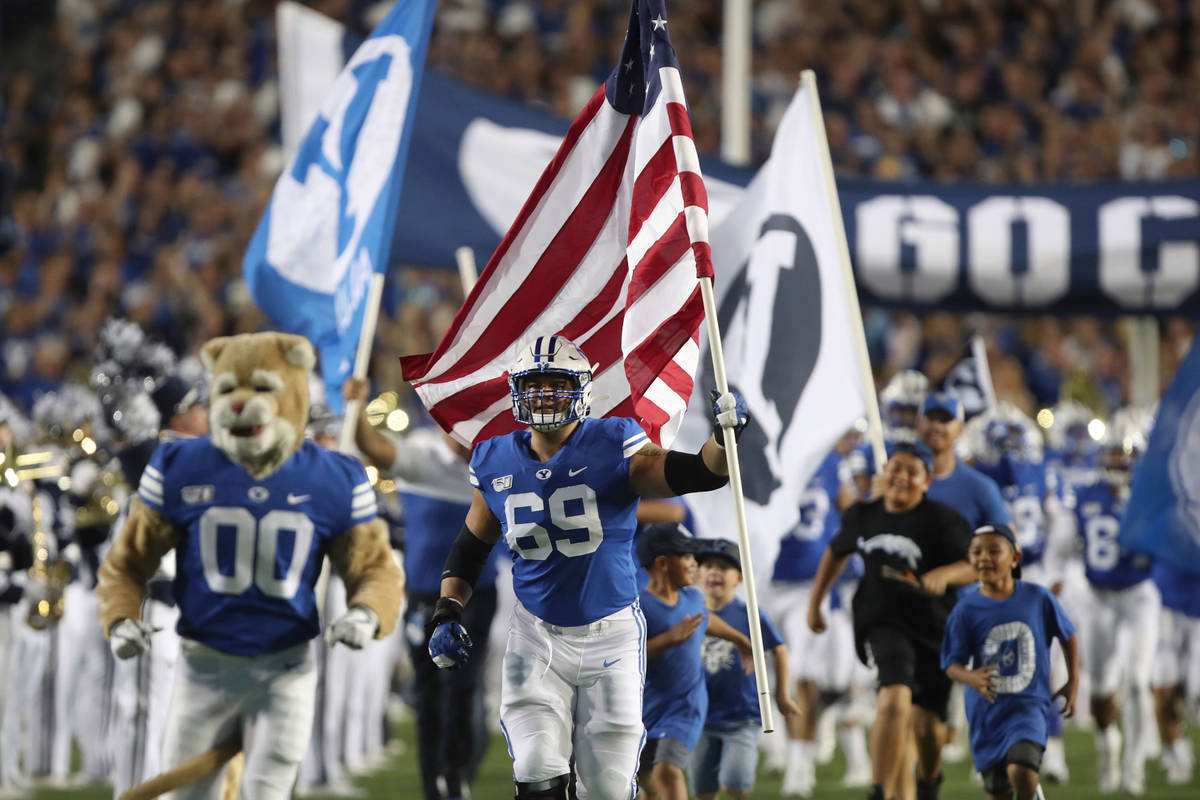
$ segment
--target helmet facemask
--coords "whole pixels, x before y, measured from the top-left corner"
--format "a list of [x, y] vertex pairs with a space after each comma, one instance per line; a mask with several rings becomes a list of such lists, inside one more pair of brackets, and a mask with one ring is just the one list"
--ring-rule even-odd
[[586, 360], [575, 345], [563, 337], [540, 337], [524, 349], [510, 370], [508, 379], [515, 418], [535, 430], [543, 432], [553, 431], [588, 415], [591, 403], [592, 371]]

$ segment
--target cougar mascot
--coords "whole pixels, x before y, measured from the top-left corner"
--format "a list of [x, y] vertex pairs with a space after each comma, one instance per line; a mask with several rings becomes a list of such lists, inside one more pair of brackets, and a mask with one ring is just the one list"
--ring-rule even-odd
[[240, 796], [264, 800], [289, 798], [310, 737], [314, 710], [316, 673], [309, 642], [320, 630], [314, 587], [326, 555], [346, 583], [349, 610], [326, 630], [326, 640], [356, 648], [393, 630], [402, 597], [403, 575], [392, 556], [384, 523], [376, 517], [375, 497], [361, 462], [303, 439], [309, 407], [308, 377], [315, 360], [313, 348], [305, 338], [275, 332], [216, 338], [202, 348], [202, 359], [211, 373], [211, 436], [162, 442], [145, 469], [128, 519], [101, 568], [98, 587], [100, 623], [119, 659], [141, 654], [151, 647], [153, 628], [138, 618], [147, 583], [166, 553], [175, 550], [174, 595], [180, 611], [178, 630], [183, 642], [163, 752], [164, 773], [155, 792], [176, 789], [175, 798], [206, 800], [220, 796], [219, 766], [238, 749], [246, 754]]

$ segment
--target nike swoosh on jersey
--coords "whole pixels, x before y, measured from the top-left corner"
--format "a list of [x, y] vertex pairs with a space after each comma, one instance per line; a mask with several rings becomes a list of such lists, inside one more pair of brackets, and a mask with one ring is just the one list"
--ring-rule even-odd
[[311, 494], [295, 495], [289, 493], [287, 496], [287, 502], [290, 504], [297, 504], [305, 501], [311, 499]]
[[606, 660], [603, 662], [603, 666], [606, 668], [610, 667], [622, 659], [619, 657], [610, 661]]
[[585, 466], [577, 469], [569, 469], [568, 473], [569, 477], [573, 477], [578, 474], [582, 472], [589, 467]]

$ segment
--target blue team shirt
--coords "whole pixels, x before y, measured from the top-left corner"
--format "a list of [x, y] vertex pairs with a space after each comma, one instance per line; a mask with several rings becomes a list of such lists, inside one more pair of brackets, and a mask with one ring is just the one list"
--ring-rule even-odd
[[955, 469], [947, 476], [934, 478], [926, 496], [949, 506], [963, 516], [973, 530], [984, 524], [1000, 522], [1007, 523], [1011, 521], [999, 489], [995, 482], [974, 468], [958, 460]]
[[982, 772], [1002, 761], [1012, 745], [1021, 740], [1032, 741], [1044, 747], [1046, 743], [1047, 715], [1052, 712], [1050, 680], [1050, 642], [1054, 637], [1065, 643], [1076, 630], [1052, 593], [1040, 585], [1016, 580], [1013, 595], [1000, 601], [981, 595], [977, 586], [964, 589], [948, 619], [943, 639], [941, 662], [943, 670], [956, 663], [972, 669], [987, 665], [996, 665], [995, 702], [990, 703], [974, 689], [967, 687], [964, 696], [975, 769]]
[[1117, 497], [1105, 481], [1097, 481], [1088, 485], [1074, 487], [1065, 502], [1067, 506], [1073, 508], [1079, 531], [1083, 537], [1085, 574], [1091, 585], [1104, 589], [1125, 589], [1150, 578], [1151, 559], [1147, 555], [1126, 550], [1118, 543], [1119, 521], [1125, 506], [1125, 500]]
[[[412, 492], [399, 492], [404, 513], [405, 535], [404, 559], [408, 591], [432, 595], [440, 595], [441, 576], [448, 554], [464, 523], [470, 505]], [[497, 576], [497, 560], [506, 548], [494, 547], [474, 588], [483, 589], [494, 586]]]
[[678, 600], [672, 607], [647, 591], [641, 591], [640, 602], [646, 621], [646, 640], [665, 632], [686, 617], [703, 613], [707, 616], [688, 640], [667, 649], [655, 658], [647, 660], [643, 702], [643, 719], [647, 739], [670, 737], [682, 742], [689, 750], [695, 746], [705, 723], [708, 705], [704, 668], [701, 660], [702, 644], [708, 625], [707, 613], [702, 592], [692, 587], [678, 589]]
[[[755, 676], [744, 673], [739, 652], [732, 642], [707, 635], [703, 640], [701, 654], [709, 703], [707, 716], [704, 727], [708, 729], [729, 729], [751, 721], [761, 723]], [[750, 632], [746, 604], [737, 597], [714, 614], [749, 638]], [[764, 651], [769, 651], [783, 644], [783, 639], [766, 614], [759, 609]]]
[[801, 496], [798, 523], [781, 540], [772, 578], [776, 581], [808, 581], [814, 577], [826, 546], [840, 528], [841, 515], [836, 506], [836, 500], [840, 483], [838, 469], [842, 457], [835, 451], [827, 455]]
[[633, 604], [638, 598], [635, 561], [632, 550], [638, 500], [629, 485], [630, 458], [650, 441], [634, 419], [622, 418], [583, 419], [554, 457], [544, 464], [532, 453], [528, 429], [489, 439], [475, 447], [470, 464], [470, 483], [481, 492], [489, 508], [500, 522], [505, 540], [513, 556], [513, 585], [516, 596], [528, 611], [545, 621], [558, 626], [576, 626], [593, 622]]
[[1155, 560], [1151, 570], [1152, 578], [1159, 590], [1163, 607], [1167, 608], [1193, 618], [1200, 618], [1200, 577], [1186, 570], [1177, 569], [1162, 561]]
[[1045, 461], [1036, 462], [1014, 459], [1006, 455], [996, 464], [979, 463], [975, 466], [982, 474], [991, 479], [997, 484], [1010, 515], [1013, 529], [1017, 536], [1022, 555], [1022, 565], [1027, 566], [1039, 563], [1043, 557], [1048, 533], [1048, 522], [1045, 512], [1045, 501], [1050, 492]]
[[177, 633], [220, 651], [241, 656], [273, 652], [305, 642], [318, 634], [319, 624], [314, 587], [330, 542], [354, 526], [374, 519], [377, 512], [376, 499], [361, 462], [306, 440], [279, 470], [259, 482], [229, 458], [207, 436], [161, 443], [142, 474], [137, 493], [143, 502], [166, 518], [180, 532], [181, 540], [176, 549], [175, 598], [180, 610]]

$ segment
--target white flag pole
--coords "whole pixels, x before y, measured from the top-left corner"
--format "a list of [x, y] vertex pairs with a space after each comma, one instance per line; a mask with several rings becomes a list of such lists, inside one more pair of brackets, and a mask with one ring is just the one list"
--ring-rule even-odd
[[472, 248], [465, 246], [460, 246], [455, 251], [455, 257], [463, 290], [464, 300], [468, 297], [478, 279], [476, 264]]
[[[738, 541], [747, 600], [747, 611], [755, 674], [763, 733], [771, 733], [774, 729], [754, 574], [739, 459], [736, 446], [736, 437], [731, 427], [723, 427], [723, 435], [738, 535]], [[699, 280], [703, 300], [710, 350], [717, 390], [723, 394], [729, 390], [711, 277], [703, 277]]]
[[858, 297], [845, 231], [817, 88], [815, 73], [810, 69], [801, 72], [801, 83], [809, 102], [818, 142], [818, 155], [824, 180], [824, 187], [835, 229], [834, 233], [842, 268], [852, 328], [854, 329], [859, 371], [863, 381], [862, 391], [867, 413], [868, 437], [872, 447], [877, 469], [881, 469], [887, 458], [883, 438], [883, 430]]
[[975, 363], [977, 376], [980, 383], [980, 388], [984, 396], [986, 409], [991, 410], [997, 407], [997, 398], [991, 378], [989, 361], [987, 356], [986, 345], [982, 336], [975, 334], [972, 338], [970, 344], [971, 353]]
[[[357, 348], [355, 362], [352, 373], [353, 377], [360, 379], [366, 379], [385, 279], [384, 273], [373, 273], [370, 284], [364, 311], [363, 323]], [[346, 406], [339, 448], [340, 452], [349, 452], [354, 442], [354, 435], [360, 410], [361, 400], [350, 400]]]

